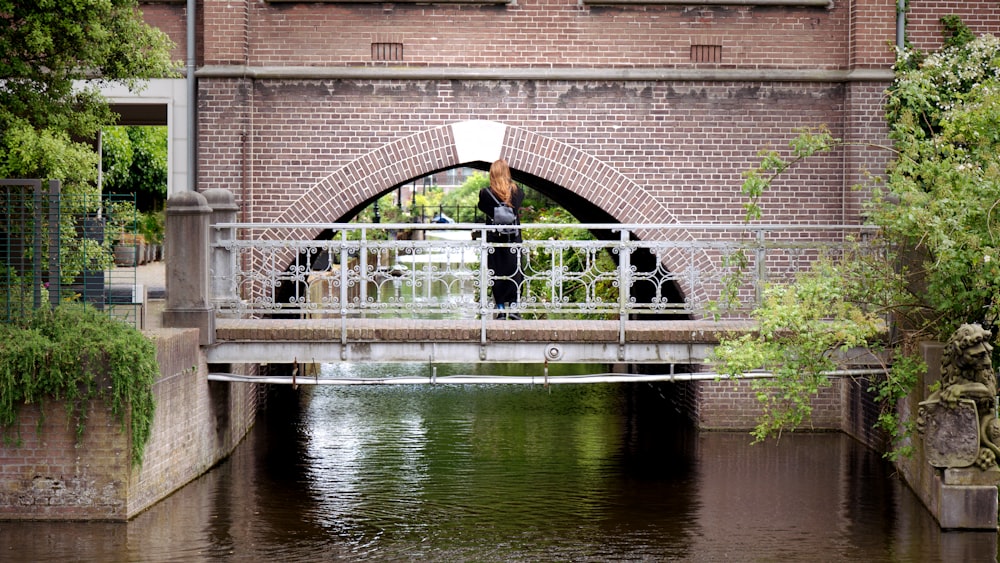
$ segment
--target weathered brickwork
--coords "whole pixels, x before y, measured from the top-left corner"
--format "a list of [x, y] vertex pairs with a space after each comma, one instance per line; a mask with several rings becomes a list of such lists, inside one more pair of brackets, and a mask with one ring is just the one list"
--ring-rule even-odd
[[[457, 121], [484, 119], [503, 123], [510, 129], [502, 151], [516, 169], [559, 185], [597, 205], [613, 219], [625, 223], [664, 222], [736, 222], [742, 219], [741, 173], [755, 163], [760, 148], [784, 146], [801, 124], [828, 124], [835, 135], [843, 136], [844, 85], [828, 83], [625, 83], [614, 85], [593, 82], [511, 81], [500, 83], [460, 81], [414, 81], [405, 89], [390, 81], [258, 81], [253, 84], [253, 138], [243, 135], [251, 120], [237, 109], [246, 105], [246, 83], [212, 79], [201, 81], [201, 186], [209, 176], [213, 186], [233, 190], [247, 215], [252, 220], [301, 219], [339, 221], [380, 193], [434, 170], [463, 165], [443, 127]], [[808, 163], [784, 177], [762, 203], [776, 221], [842, 223], [847, 202], [842, 154], [834, 154]], [[301, 199], [333, 176], [319, 199]], [[365, 113], [384, 119], [366, 122], [358, 114], [363, 106]], [[245, 169], [240, 160], [249, 153], [252, 170]], [[434, 108], [438, 103], [457, 108], [456, 112]], [[580, 166], [583, 161], [594, 161], [589, 168]]]
[[[875, 403], [864, 380], [856, 381], [849, 378], [841, 378], [833, 381], [831, 386], [823, 390], [811, 401], [812, 411], [811, 419], [803, 424], [803, 430], [842, 431], [875, 449], [883, 449], [886, 445], [884, 434], [874, 429], [880, 406]], [[762, 410], [749, 380], [718, 380], [697, 382], [698, 397], [691, 412], [695, 421], [700, 428], [710, 430], [750, 430], [756, 426]]]
[[150, 441], [146, 445], [142, 467], [130, 467], [130, 437], [123, 433], [103, 402], [95, 401], [87, 405], [87, 423], [81, 438], [77, 440], [73, 423], [67, 419], [63, 403], [56, 401], [20, 406], [18, 433], [21, 445], [3, 444], [0, 448], [0, 519], [103, 520], [125, 520], [139, 513], [204, 472], [231, 452], [252, 425], [256, 409], [256, 388], [251, 385], [210, 384], [206, 379], [207, 368], [199, 352], [197, 330], [164, 330], [151, 333], [157, 345], [161, 376], [154, 385], [156, 408]]

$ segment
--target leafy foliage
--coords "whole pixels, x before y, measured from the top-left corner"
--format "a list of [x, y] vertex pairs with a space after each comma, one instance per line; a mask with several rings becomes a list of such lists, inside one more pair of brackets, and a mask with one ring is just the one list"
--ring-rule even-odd
[[892, 240], [908, 245], [924, 256], [910, 276], [914, 306], [909, 318], [914, 328], [936, 338], [944, 338], [963, 322], [978, 322], [991, 327], [1000, 315], [1000, 267], [997, 243], [1000, 232], [1000, 41], [991, 36], [984, 36], [959, 46], [946, 47], [941, 52], [918, 58], [921, 62], [912, 69], [907, 57], [902, 58], [887, 106], [891, 136], [900, 154], [890, 169], [886, 189], [877, 191], [871, 209], [872, 221], [881, 226]]
[[476, 221], [478, 213], [478, 195], [481, 189], [488, 187], [489, 183], [488, 175], [481, 172], [474, 172], [458, 187], [444, 194], [440, 203], [446, 209], [456, 214], [453, 218], [456, 222], [465, 223], [472, 223]]
[[[606, 303], [618, 302], [619, 294], [614, 275], [617, 265], [610, 253], [604, 249], [589, 252], [582, 247], [569, 248], [534, 248], [528, 256], [528, 263], [525, 267], [527, 272], [546, 272], [560, 267], [564, 274], [558, 287], [552, 287], [552, 278], [547, 276], [540, 280], [528, 280], [525, 291], [529, 299], [544, 302], [554, 298], [560, 298], [568, 302], [592, 302], [600, 300]], [[525, 240], [573, 240], [582, 241], [595, 240], [594, 236], [584, 229], [565, 226], [578, 224], [577, 219], [560, 206], [551, 204], [543, 207], [525, 207], [532, 216], [529, 222], [545, 224], [545, 227], [524, 229]], [[587, 313], [584, 318], [594, 318], [597, 313]], [[535, 200], [536, 204], [546, 205], [540, 198]], [[592, 288], [594, 295], [587, 295]]]
[[810, 399], [830, 384], [829, 373], [838, 368], [838, 353], [844, 353], [855, 347], [870, 347], [884, 333], [885, 323], [878, 311], [867, 308], [858, 302], [859, 293], [868, 291], [863, 284], [844, 284], [844, 280], [860, 275], [870, 275], [872, 271], [859, 272], [859, 266], [867, 265], [867, 260], [850, 256], [834, 261], [817, 261], [810, 270], [800, 273], [794, 283], [767, 286], [764, 292], [762, 305], [753, 311], [753, 316], [758, 323], [758, 332], [724, 340], [715, 351], [713, 359], [719, 364], [720, 373], [735, 377], [758, 370], [768, 371], [773, 377], [755, 379], [752, 384], [765, 411], [752, 435], [759, 441], [786, 428], [796, 428], [808, 419], [812, 410]]
[[102, 125], [110, 122], [111, 112], [95, 85], [82, 87], [76, 82], [91, 79], [120, 82], [131, 88], [137, 87], [142, 79], [166, 76], [175, 65], [169, 59], [171, 43], [165, 33], [144, 24], [136, 0], [107, 0], [100, 2], [85, 0], [38, 0], [31, 2], [0, 0], [0, 76], [5, 77], [0, 89], [0, 123], [7, 125], [16, 119], [25, 121], [36, 130], [63, 131], [77, 138], [92, 139]]
[[154, 345], [136, 329], [88, 306], [72, 304], [59, 307], [53, 310], [40, 309], [18, 323], [0, 324], [0, 423], [8, 440], [17, 422], [18, 407], [22, 404], [43, 403], [48, 400], [64, 400], [68, 415], [76, 422], [76, 432], [79, 437], [85, 429], [87, 401], [100, 398], [107, 402], [111, 412], [132, 436], [131, 460], [134, 465], [141, 464], [145, 445], [149, 438], [154, 408], [152, 386], [159, 373]]
[[140, 211], [147, 212], [162, 208], [167, 194], [167, 128], [163, 126], [116, 126], [105, 128], [102, 133], [103, 189], [104, 193], [127, 194], [135, 194], [137, 205]]
[[[164, 33], [144, 23], [136, 0], [36, 0], [31, 2], [0, 0], [0, 131], [0, 177], [58, 179], [62, 181], [64, 200], [61, 230], [62, 274], [67, 281], [85, 268], [110, 263], [107, 245], [79, 237], [76, 220], [102, 214], [102, 202], [97, 184], [98, 157], [94, 148], [98, 131], [116, 120], [98, 86], [114, 81], [136, 91], [145, 79], [171, 76], [176, 65], [170, 60], [171, 41]], [[9, 430], [16, 420], [17, 404], [63, 399], [83, 431], [83, 401], [98, 397], [106, 398], [114, 415], [130, 428], [133, 438], [132, 461], [138, 464], [149, 433], [153, 407], [150, 387], [156, 371], [155, 352], [150, 342], [132, 328], [112, 321], [105, 315], [79, 306], [64, 305], [54, 311], [40, 310], [14, 324], [0, 326], [0, 426]]]
[[[757, 369], [771, 369], [776, 377], [757, 386], [765, 412], [754, 434], [758, 439], [804, 423], [810, 412], [807, 398], [829, 383], [822, 374], [833, 367], [831, 353], [849, 343], [870, 348], [880, 346], [881, 331], [871, 331], [873, 319], [884, 318], [896, 323], [902, 340], [888, 343], [896, 349], [893, 364], [884, 377], [873, 380], [870, 389], [884, 408], [876, 425], [887, 431], [897, 446], [909, 430], [901, 425], [894, 404], [912, 390], [925, 366], [915, 353], [917, 339], [944, 338], [962, 323], [977, 322], [992, 328], [1000, 315], [1000, 269], [997, 242], [1000, 232], [1000, 44], [992, 35], [975, 38], [955, 19], [945, 22], [951, 36], [942, 51], [929, 55], [912, 51], [901, 52], [886, 107], [891, 139], [895, 157], [883, 186], [876, 183], [868, 210], [870, 220], [880, 228], [879, 239], [886, 252], [880, 255], [851, 255], [833, 264], [818, 263], [791, 286], [768, 289], [766, 302], [754, 313], [763, 326], [759, 335], [728, 340], [719, 347], [717, 359], [725, 373], [735, 376]], [[786, 156], [776, 151], [762, 152], [760, 165], [745, 174], [746, 216], [749, 221], [761, 218], [760, 197], [776, 177], [805, 158], [847, 145], [821, 128], [801, 130]], [[905, 447], [896, 447], [888, 456], [906, 455]], [[819, 310], [827, 317], [817, 324]]]
[[[62, 193], [77, 207], [63, 209], [67, 218], [102, 212], [97, 182], [98, 158], [95, 150], [97, 133], [116, 119], [99, 90], [101, 83], [116, 82], [136, 91], [144, 79], [171, 76], [176, 66], [169, 58], [172, 44], [164, 33], [145, 24], [135, 0], [40, 0], [32, 2], [0, 0], [0, 117], [0, 177], [58, 179], [62, 182]], [[67, 240], [64, 249], [79, 246]]]

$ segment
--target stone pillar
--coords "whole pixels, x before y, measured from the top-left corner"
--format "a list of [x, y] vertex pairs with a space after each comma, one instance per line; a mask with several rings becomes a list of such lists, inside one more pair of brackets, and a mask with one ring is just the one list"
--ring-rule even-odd
[[234, 273], [233, 264], [233, 251], [225, 246], [235, 240], [235, 229], [218, 229], [213, 225], [236, 222], [238, 207], [235, 202], [235, 198], [230, 190], [219, 188], [212, 188], [203, 192], [207, 202], [212, 211], [210, 215], [209, 250], [209, 267], [210, 285], [209, 302], [214, 307], [221, 304], [230, 303], [235, 303], [239, 298], [237, 287], [233, 278]]
[[166, 207], [166, 235], [168, 239], [165, 248], [167, 299], [166, 307], [163, 313], [163, 326], [177, 328], [198, 328], [200, 332], [199, 342], [202, 346], [215, 344], [215, 320], [214, 311], [209, 302], [209, 223], [212, 210], [204, 196], [197, 192], [181, 192], [169, 198]]

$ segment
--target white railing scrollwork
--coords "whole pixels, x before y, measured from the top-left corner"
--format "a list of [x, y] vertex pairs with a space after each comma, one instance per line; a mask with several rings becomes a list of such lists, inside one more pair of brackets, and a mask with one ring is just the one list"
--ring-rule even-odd
[[[647, 315], [695, 317], [707, 315], [742, 316], [756, 303], [765, 282], [785, 280], [820, 257], [834, 256], [860, 246], [872, 230], [861, 226], [679, 224], [653, 225], [594, 224], [522, 225], [524, 242], [487, 243], [486, 233], [492, 228], [481, 224], [266, 224], [228, 223], [213, 225], [211, 300], [219, 313], [238, 316], [263, 316], [479, 318], [492, 318], [496, 313], [489, 288], [501, 278], [518, 282], [520, 299], [513, 311], [523, 318], [590, 318], [619, 319]], [[519, 267], [515, 276], [501, 276], [483, 266], [492, 252], [513, 251], [519, 256]], [[747, 275], [736, 280], [737, 267]], [[576, 235], [581, 230], [597, 238]]]

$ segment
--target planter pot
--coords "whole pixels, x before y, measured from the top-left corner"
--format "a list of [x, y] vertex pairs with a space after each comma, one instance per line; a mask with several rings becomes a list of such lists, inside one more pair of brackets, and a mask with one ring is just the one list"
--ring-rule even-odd
[[138, 265], [138, 253], [139, 249], [137, 244], [127, 243], [119, 243], [114, 246], [114, 258], [116, 266], [125, 267], [134, 267]]

